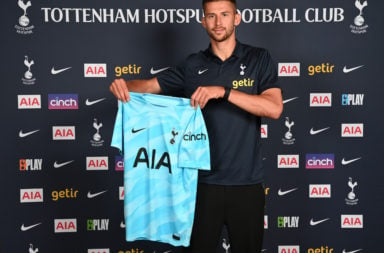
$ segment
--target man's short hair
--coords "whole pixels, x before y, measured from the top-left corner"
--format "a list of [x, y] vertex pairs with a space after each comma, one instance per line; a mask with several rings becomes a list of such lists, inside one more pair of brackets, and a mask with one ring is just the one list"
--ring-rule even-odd
[[235, 8], [237, 8], [237, 5], [236, 0], [202, 0], [202, 5], [204, 10], [204, 8], [206, 3], [211, 2], [224, 1], [228, 1], [234, 4]]

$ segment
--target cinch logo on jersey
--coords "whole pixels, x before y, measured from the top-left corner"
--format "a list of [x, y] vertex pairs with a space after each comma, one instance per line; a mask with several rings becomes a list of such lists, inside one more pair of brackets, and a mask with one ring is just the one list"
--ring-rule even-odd
[[99, 64], [101, 63], [85, 63], [84, 66], [84, 77], [98, 78], [99, 77], [107, 77], [107, 67], [105, 63]]
[[52, 128], [53, 140], [75, 140], [75, 126], [53, 126]]
[[308, 75], [313, 76], [316, 74], [325, 73], [333, 73], [334, 67], [334, 65], [330, 65], [329, 63], [323, 63], [320, 65], [309, 65], [308, 68]]
[[60, 199], [76, 199], [78, 196], [79, 191], [75, 189], [75, 190], [72, 188], [69, 189], [67, 188], [63, 190], [54, 191], [53, 190], [51, 194], [53, 202], [54, 201], [58, 201]]
[[54, 232], [57, 233], [64, 233], [77, 232], [77, 219], [55, 219], [54, 222]]
[[108, 170], [108, 157], [106, 156], [100, 156], [96, 157], [86, 157], [86, 170], [95, 171], [104, 170]]
[[20, 203], [30, 203], [43, 202], [43, 188], [36, 188], [32, 189], [20, 189]]
[[280, 168], [299, 168], [299, 155], [297, 154], [293, 154], [295, 155], [278, 155], [277, 158], [277, 167]]
[[332, 93], [310, 93], [310, 107], [331, 107], [332, 105]]
[[329, 246], [322, 246], [319, 248], [308, 248], [308, 251], [306, 252], [311, 253], [334, 253], [334, 249], [332, 248], [327, 247]]
[[344, 106], [362, 106], [364, 101], [364, 94], [342, 94], [342, 100], [341, 104]]
[[299, 216], [278, 216], [277, 219], [277, 227], [280, 228], [298, 228], [299, 226]]
[[278, 253], [300, 253], [300, 247], [297, 245], [279, 245], [278, 248]]
[[87, 222], [87, 231], [108, 231], [109, 223], [109, 219], [88, 219]]
[[61, 110], [63, 109], [74, 110], [78, 109], [78, 94], [48, 94], [48, 109], [53, 110]]
[[261, 124], [260, 130], [261, 134], [261, 138], [268, 138], [268, 125], [266, 124]]
[[88, 249], [87, 253], [110, 253], [110, 249]]
[[363, 215], [341, 215], [341, 228], [363, 228]]
[[43, 159], [20, 159], [19, 162], [19, 170], [22, 171], [41, 171], [42, 169], [42, 165]]
[[18, 95], [18, 109], [41, 109], [41, 95]]
[[268, 229], [268, 215], [264, 215], [264, 229]]
[[192, 141], [207, 140], [207, 135], [204, 133], [197, 133], [197, 134], [189, 132], [190, 133], [184, 134], [183, 139], [185, 141]]
[[353, 124], [347, 123], [343, 123], [341, 126], [341, 137], [363, 137], [364, 135], [364, 124], [360, 123], [351, 123]]
[[333, 169], [334, 167], [334, 154], [306, 154], [306, 169]]
[[116, 156], [115, 157], [115, 170], [118, 171], [124, 171], [124, 157], [119, 155], [118, 155]]
[[117, 77], [121, 77], [123, 75], [127, 75], [127, 74], [131, 75], [135, 75], [140, 74], [141, 68], [143, 67], [139, 66], [136, 66], [136, 64], [130, 64], [126, 66], [116, 66], [115, 69], [115, 76]]
[[293, 77], [300, 76], [300, 63], [278, 63], [278, 76], [287, 77]]
[[309, 187], [309, 198], [330, 198], [331, 196], [331, 185], [329, 184], [310, 184]]
[[124, 186], [120, 186], [119, 189], [119, 200], [124, 200]]

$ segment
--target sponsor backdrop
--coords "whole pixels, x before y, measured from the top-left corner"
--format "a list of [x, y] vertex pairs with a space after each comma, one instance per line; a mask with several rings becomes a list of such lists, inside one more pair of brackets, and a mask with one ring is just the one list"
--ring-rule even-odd
[[[202, 14], [200, 1], [118, 1], [57, 1], [15, 0], [2, 3], [1, 12], [1, 54], [2, 58], [1, 127], [2, 138], [1, 153], [1, 252], [33, 253], [40, 252], [128, 253], [181, 252], [168, 244], [144, 241], [129, 243], [124, 240], [122, 160], [117, 150], [109, 146], [117, 107], [117, 102], [107, 88], [114, 78], [136, 79], [152, 77], [165, 68], [175, 65], [189, 54], [208, 47], [208, 38], [199, 21]], [[266, 191], [265, 240], [263, 252], [296, 253], [333, 253], [380, 252], [383, 244], [378, 241], [383, 222], [382, 149], [382, 89], [383, 2], [366, 0], [281, 1], [241, 0], [238, 7], [244, 21], [237, 29], [238, 38], [245, 43], [268, 48], [276, 61], [284, 94], [284, 111], [279, 121], [264, 120], [261, 134], [265, 149], [264, 160], [267, 170]], [[220, 253], [232, 252], [227, 234], [223, 229], [223, 235], [217, 248]]]

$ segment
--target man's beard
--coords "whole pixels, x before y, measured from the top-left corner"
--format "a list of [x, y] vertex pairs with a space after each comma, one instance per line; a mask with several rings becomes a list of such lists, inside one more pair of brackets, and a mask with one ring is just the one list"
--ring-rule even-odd
[[216, 33], [210, 30], [207, 30], [207, 32], [210, 38], [216, 42], [222, 42], [226, 40], [234, 33], [235, 27], [234, 25], [228, 32], [225, 28], [225, 34], [220, 36], [218, 36], [215, 34]]

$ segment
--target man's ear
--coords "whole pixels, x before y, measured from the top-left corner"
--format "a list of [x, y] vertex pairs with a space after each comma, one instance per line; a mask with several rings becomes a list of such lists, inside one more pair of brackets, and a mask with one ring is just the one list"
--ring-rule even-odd
[[234, 25], [237, 26], [241, 23], [241, 14], [237, 12], [236, 12], [235, 16]]
[[206, 28], [206, 22], [205, 17], [202, 17], [201, 19], [201, 23], [204, 28]]

